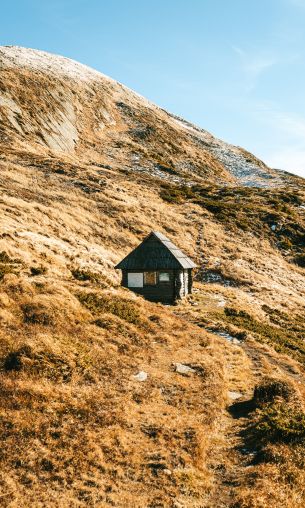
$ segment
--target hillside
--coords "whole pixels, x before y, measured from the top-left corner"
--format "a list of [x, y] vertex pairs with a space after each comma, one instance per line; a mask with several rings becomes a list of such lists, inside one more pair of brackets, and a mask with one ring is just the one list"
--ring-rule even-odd
[[[227, 507], [304, 506], [303, 452], [305, 431], [304, 393], [305, 331], [305, 180], [270, 168], [243, 149], [231, 145], [157, 107], [110, 78], [71, 60], [34, 50], [4, 46], [0, 50], [0, 173], [1, 197], [0, 280], [1, 358], [0, 426], [3, 444], [0, 473], [0, 505], [9, 506]], [[120, 276], [112, 267], [151, 230], [161, 230], [199, 264], [193, 296], [173, 308], [152, 304], [119, 287]], [[177, 362], [192, 368], [188, 375], [177, 373]], [[147, 381], [140, 382], [135, 376], [142, 370], [148, 373]]]
[[2, 142], [15, 148], [23, 148], [44, 154], [55, 151], [72, 156], [76, 156], [87, 164], [92, 161], [128, 170], [151, 174], [175, 182], [194, 181], [233, 182], [239, 181], [249, 184], [272, 185], [281, 180], [281, 176], [245, 150], [220, 141], [207, 132], [161, 109], [119, 83], [83, 65], [65, 58], [34, 50], [15, 47], [1, 47], [0, 52], [1, 78], [1, 108]]

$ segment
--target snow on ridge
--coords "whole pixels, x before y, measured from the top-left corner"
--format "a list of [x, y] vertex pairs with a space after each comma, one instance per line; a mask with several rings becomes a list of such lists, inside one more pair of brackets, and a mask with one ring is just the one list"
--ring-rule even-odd
[[281, 175], [275, 175], [266, 167], [262, 167], [254, 161], [249, 162], [239, 148], [234, 146], [215, 137], [207, 131], [175, 115], [171, 115], [177, 125], [187, 130], [192, 139], [197, 141], [198, 144], [206, 147], [223, 165], [231, 174], [245, 186], [269, 187], [272, 185], [278, 185], [281, 181]]
[[49, 53], [44, 51], [16, 46], [0, 46], [0, 64], [2, 68], [24, 67], [33, 70], [38, 70], [50, 74], [63, 75], [78, 80], [86, 81], [95, 80], [100, 78], [105, 79], [111, 82], [116, 82], [98, 71], [76, 61], [62, 56]]
[[121, 83], [98, 71], [75, 60], [65, 57], [40, 50], [18, 46], [0, 46], [0, 68], [10, 68], [23, 67], [27, 69], [40, 71], [50, 75], [67, 77], [76, 81], [80, 81], [89, 83], [93, 81], [104, 80], [126, 93], [141, 101], [144, 106], [151, 108], [157, 108], [157, 106], [141, 95], [127, 87]]

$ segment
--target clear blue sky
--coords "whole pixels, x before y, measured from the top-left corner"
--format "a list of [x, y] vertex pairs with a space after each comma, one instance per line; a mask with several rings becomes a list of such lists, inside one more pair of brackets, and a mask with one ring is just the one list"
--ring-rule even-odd
[[1, 45], [18, 45], [49, 51], [72, 58], [95, 68], [127, 85], [159, 105], [199, 125], [225, 140], [247, 148], [270, 164], [305, 176], [305, 0], [50, 0], [13, 0], [1, 2], [0, 25]]

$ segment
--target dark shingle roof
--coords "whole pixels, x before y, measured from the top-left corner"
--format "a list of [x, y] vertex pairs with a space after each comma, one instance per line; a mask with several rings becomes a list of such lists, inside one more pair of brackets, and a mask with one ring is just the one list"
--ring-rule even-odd
[[147, 270], [170, 269], [182, 269], [195, 268], [196, 264], [177, 247], [164, 235], [158, 232], [151, 232], [142, 242], [142, 243], [123, 259], [115, 268], [125, 270]]

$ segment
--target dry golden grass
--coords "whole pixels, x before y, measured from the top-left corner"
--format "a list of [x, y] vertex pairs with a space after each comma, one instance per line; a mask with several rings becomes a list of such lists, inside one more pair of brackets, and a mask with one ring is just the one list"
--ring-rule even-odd
[[[294, 384], [302, 414], [304, 405], [303, 328], [305, 309], [305, 268], [293, 261], [303, 248], [304, 210], [299, 205], [305, 198], [303, 181], [282, 176], [288, 196], [232, 187], [233, 180], [220, 161], [171, 116], [118, 85], [107, 82], [73, 84], [24, 69], [1, 71], [0, 94], [13, 98], [15, 105], [1, 109], [0, 288], [0, 429], [2, 445], [0, 457], [0, 505], [5, 507], [76, 506], [159, 508], [298, 507], [304, 506], [303, 442], [266, 442], [257, 432], [257, 460], [244, 450], [259, 419], [269, 417], [268, 407], [253, 407], [253, 391], [268, 376]], [[174, 308], [150, 304], [119, 287], [121, 277], [112, 267], [151, 230], [159, 230], [168, 236], [199, 264], [194, 295]], [[209, 201], [203, 191], [168, 189], [152, 170], [158, 165], [179, 182], [209, 184]], [[176, 373], [173, 364], [180, 362], [196, 369], [189, 377]], [[277, 220], [282, 231], [277, 238], [261, 215]], [[224, 330], [242, 342], [233, 344], [216, 336]], [[243, 412], [230, 397], [234, 391], [240, 393]], [[219, 276], [217, 283], [201, 283], [206, 274]], [[147, 381], [139, 382], [133, 376], [142, 370], [148, 373]], [[291, 203], [281, 202], [297, 192], [299, 198]], [[263, 168], [263, 164], [241, 150], [250, 160]], [[11, 114], [16, 105], [22, 109], [22, 114]], [[136, 171], [138, 165], [147, 169], [143, 174]], [[256, 226], [249, 229], [252, 218]]]
[[[1, 503], [5, 506], [140, 506], [170, 506], [173, 498], [182, 500], [183, 506], [204, 506], [213, 487], [212, 474], [208, 469], [208, 456], [211, 449], [211, 437], [225, 399], [223, 376], [222, 348], [202, 331], [182, 321], [163, 308], [128, 296], [125, 291], [92, 289], [98, 296], [115, 302], [123, 298], [127, 305], [139, 310], [142, 319], [135, 325], [99, 309], [91, 313], [81, 304], [76, 296], [84, 287], [73, 282], [59, 288], [44, 275], [39, 285], [12, 275], [6, 275], [2, 284], [2, 308], [9, 308], [9, 314], [1, 329], [1, 378], [0, 413], [2, 446], [1, 459]], [[187, 377], [176, 373], [173, 364], [179, 362], [191, 365], [197, 372]], [[140, 383], [133, 376], [142, 370], [148, 373], [148, 380]]]

